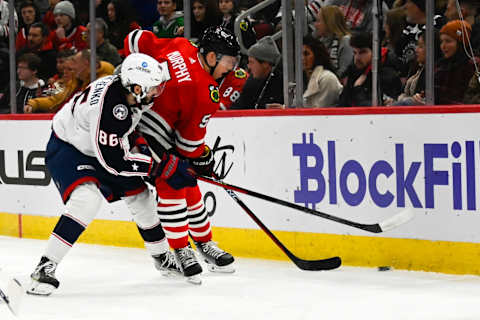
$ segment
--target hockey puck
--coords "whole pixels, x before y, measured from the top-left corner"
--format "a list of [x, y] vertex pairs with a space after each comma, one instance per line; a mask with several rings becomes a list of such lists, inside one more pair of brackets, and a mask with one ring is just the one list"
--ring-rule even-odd
[[379, 271], [390, 271], [392, 268], [389, 266], [380, 266], [376, 269]]

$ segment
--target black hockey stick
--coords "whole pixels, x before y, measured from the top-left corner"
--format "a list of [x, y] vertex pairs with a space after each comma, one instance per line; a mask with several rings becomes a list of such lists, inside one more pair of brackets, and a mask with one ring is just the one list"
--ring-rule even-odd
[[290, 202], [253, 191], [237, 186], [235, 186], [213, 178], [202, 176], [196, 176], [199, 180], [222, 187], [226, 189], [236, 191], [258, 198], [281, 205], [285, 206], [307, 213], [340, 223], [346, 225], [374, 233], [379, 233], [393, 229], [413, 218], [413, 212], [409, 209], [404, 210], [397, 214], [379, 223], [371, 224], [364, 224], [345, 219], [295, 204]]
[[235, 193], [234, 191], [226, 188], [224, 188], [227, 193], [235, 200], [250, 217], [275, 243], [288, 257], [297, 267], [303, 270], [316, 271], [325, 270], [329, 270], [337, 268], [341, 265], [341, 261], [340, 257], [334, 257], [325, 259], [317, 260], [305, 260], [301, 259], [296, 256], [282, 244], [282, 243], [262, 222], [246, 205]]

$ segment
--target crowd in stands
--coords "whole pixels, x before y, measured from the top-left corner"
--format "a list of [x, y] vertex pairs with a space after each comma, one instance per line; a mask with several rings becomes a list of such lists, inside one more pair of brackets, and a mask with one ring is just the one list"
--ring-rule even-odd
[[[14, 26], [9, 25], [8, 1], [0, 0], [0, 113], [11, 113], [8, 56], [8, 38], [11, 31], [16, 33], [16, 89], [17, 113], [57, 112], [69, 98], [86, 87], [90, 81], [90, 44], [89, 1], [73, 0], [15, 0]], [[305, 108], [372, 106], [372, 50], [373, 0], [305, 0], [308, 31], [303, 40], [303, 104]], [[434, 91], [436, 105], [480, 104], [480, 75], [478, 71], [480, 60], [480, 0], [436, 0], [435, 4], [434, 23]], [[409, 106], [425, 104], [425, 64], [427, 55], [425, 42], [426, 6], [425, 0], [384, 0], [382, 4], [383, 18], [379, 73], [382, 106]], [[282, 65], [281, 40], [272, 37], [281, 27], [281, 1], [277, 0], [266, 8], [246, 17], [240, 24], [242, 44], [248, 49], [235, 72], [238, 79], [235, 94], [225, 93], [231, 101], [221, 105], [225, 109], [248, 109], [285, 108]], [[95, 27], [97, 64], [97, 77], [112, 74], [125, 57], [123, 45], [125, 36], [134, 29], [147, 29], [160, 38], [184, 37], [184, 23], [183, 0], [97, 0]], [[239, 14], [263, 0], [190, 0], [191, 40], [196, 41], [209, 26], [221, 26], [233, 32], [235, 19]]]

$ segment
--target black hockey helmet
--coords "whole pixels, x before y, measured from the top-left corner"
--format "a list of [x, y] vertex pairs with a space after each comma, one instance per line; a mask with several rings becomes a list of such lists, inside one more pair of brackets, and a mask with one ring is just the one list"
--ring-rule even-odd
[[210, 27], [205, 30], [202, 35], [199, 41], [198, 46], [201, 54], [205, 55], [209, 52], [213, 51], [218, 55], [225, 55], [236, 56], [239, 54], [240, 48], [236, 39], [235, 35], [227, 29], [219, 26], [215, 27]]

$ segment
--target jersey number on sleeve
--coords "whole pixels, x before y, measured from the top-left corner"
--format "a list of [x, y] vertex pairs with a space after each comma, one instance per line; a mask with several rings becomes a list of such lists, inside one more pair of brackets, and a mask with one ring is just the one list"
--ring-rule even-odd
[[118, 143], [118, 138], [116, 134], [108, 134], [102, 130], [100, 130], [99, 135], [99, 139], [100, 144], [105, 145], [109, 145], [107, 146], [113, 147], [117, 146], [119, 142]]
[[206, 114], [208, 115], [203, 116], [201, 123], [199, 125], [200, 128], [205, 128], [207, 126], [209, 119], [210, 121], [211, 114]]
[[236, 90], [234, 91], [233, 92], [233, 87], [228, 87], [223, 94], [223, 97], [227, 98], [230, 94], [229, 100], [230, 98], [230, 101], [235, 102], [240, 96], [240, 92]]

